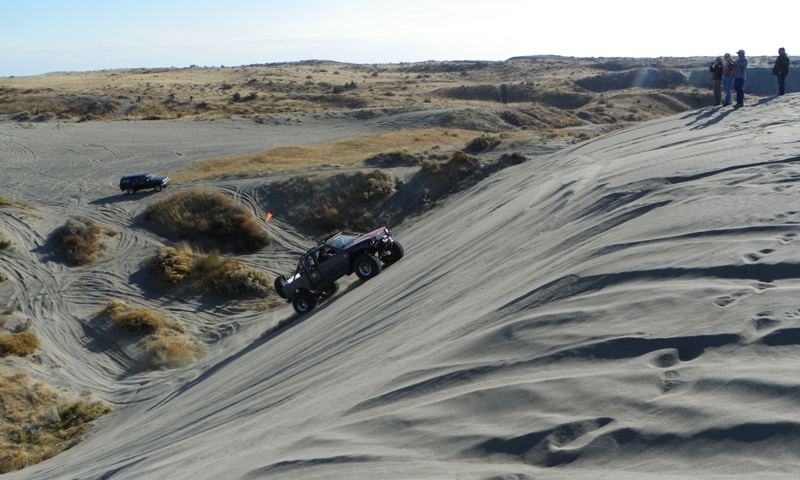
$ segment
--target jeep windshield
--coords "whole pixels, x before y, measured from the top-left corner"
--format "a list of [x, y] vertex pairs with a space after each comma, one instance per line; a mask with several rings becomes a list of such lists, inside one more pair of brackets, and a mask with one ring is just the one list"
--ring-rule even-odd
[[341, 234], [340, 234], [325, 242], [323, 242], [327, 244], [339, 249], [345, 249], [345, 247], [353, 242], [357, 237]]

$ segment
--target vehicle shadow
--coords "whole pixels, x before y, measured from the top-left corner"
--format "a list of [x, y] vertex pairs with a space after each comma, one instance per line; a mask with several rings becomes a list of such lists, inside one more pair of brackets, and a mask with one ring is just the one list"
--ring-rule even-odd
[[104, 205], [121, 203], [139, 200], [142, 198], [147, 198], [159, 192], [155, 192], [153, 189], [149, 191], [140, 191], [132, 195], [122, 192], [93, 200], [88, 203], [94, 205]]

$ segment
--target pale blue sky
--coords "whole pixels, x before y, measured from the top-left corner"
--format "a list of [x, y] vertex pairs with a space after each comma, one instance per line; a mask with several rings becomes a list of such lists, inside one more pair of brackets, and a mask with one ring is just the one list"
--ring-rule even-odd
[[789, 54], [800, 53], [799, 39], [792, 26], [800, 10], [793, 2], [750, 4], [744, 9], [734, 2], [672, 0], [668, 2], [556, 0], [541, 1], [507, 0], [181, 0], [0, 0], [0, 77], [33, 75], [56, 71], [78, 71], [148, 67], [226, 66], [317, 59], [356, 63], [394, 63], [433, 60], [503, 60], [515, 56], [545, 54], [586, 57], [714, 56], [744, 48], [749, 55], [776, 55], [777, 47], [784, 46]]

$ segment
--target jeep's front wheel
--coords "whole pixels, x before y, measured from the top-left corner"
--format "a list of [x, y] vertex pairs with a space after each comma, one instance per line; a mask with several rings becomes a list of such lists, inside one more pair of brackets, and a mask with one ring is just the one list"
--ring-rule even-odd
[[292, 302], [294, 310], [299, 314], [302, 315], [309, 312], [315, 308], [316, 304], [316, 299], [312, 293], [306, 290], [303, 290], [296, 293]]
[[162, 186], [160, 185], [156, 185], [154, 188], [155, 192], [161, 192], [162, 190]]
[[354, 270], [357, 276], [362, 280], [367, 280], [377, 275], [381, 272], [381, 262], [373, 255], [365, 253], [357, 258], [354, 263]]
[[404, 254], [404, 250], [401, 244], [395, 241], [392, 244], [389, 249], [389, 255], [385, 257], [384, 262], [386, 265], [390, 265], [398, 261], [403, 258]]
[[286, 299], [286, 295], [283, 290], [283, 286], [286, 280], [285, 276], [284, 275], [280, 275], [275, 278], [274, 283], [274, 289], [278, 295], [282, 298]]

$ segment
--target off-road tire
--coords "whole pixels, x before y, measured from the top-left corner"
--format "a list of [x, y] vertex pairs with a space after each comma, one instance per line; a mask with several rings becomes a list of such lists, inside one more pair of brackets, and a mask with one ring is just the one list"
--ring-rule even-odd
[[129, 188], [127, 191], [127, 194], [131, 195], [135, 194], [135, 190], [133, 188]]
[[326, 288], [320, 291], [320, 295], [322, 298], [326, 298], [330, 297], [334, 295], [338, 292], [339, 288], [338, 282], [334, 282], [331, 284]]
[[280, 275], [275, 278], [273, 286], [275, 291], [280, 297], [285, 299], [286, 295], [283, 291], [283, 283], [284, 283], [286, 279], [284, 275]]
[[390, 255], [385, 258], [384, 262], [386, 265], [390, 265], [398, 261], [403, 258], [404, 254], [404, 250], [402, 246], [399, 242], [396, 241], [389, 247]]
[[161, 192], [162, 190], [162, 186], [160, 185], [158, 185], [154, 187], [155, 192]]
[[292, 303], [294, 310], [300, 315], [306, 314], [315, 308], [317, 301], [315, 296], [309, 291], [304, 289], [305, 290], [298, 291], [293, 298]]
[[362, 280], [367, 280], [379, 274], [382, 268], [381, 263], [375, 256], [367, 253], [364, 253], [356, 258], [354, 262], [354, 270], [357, 276]]

